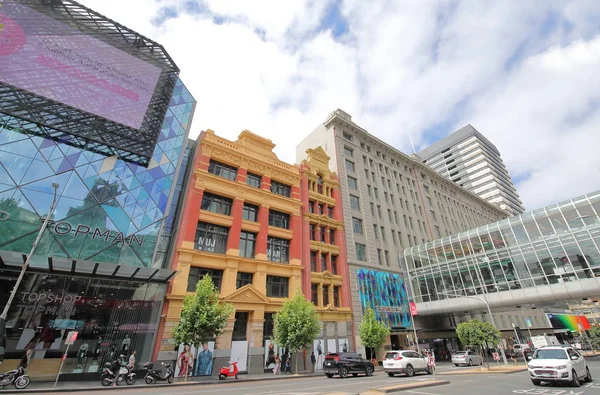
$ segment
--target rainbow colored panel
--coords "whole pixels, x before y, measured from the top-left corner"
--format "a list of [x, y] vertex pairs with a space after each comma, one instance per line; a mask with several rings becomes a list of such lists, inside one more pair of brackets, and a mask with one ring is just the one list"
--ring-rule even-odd
[[585, 316], [579, 315], [555, 314], [547, 314], [549, 320], [551, 324], [554, 329], [564, 329], [572, 331], [586, 330], [590, 330], [590, 324], [588, 320]]

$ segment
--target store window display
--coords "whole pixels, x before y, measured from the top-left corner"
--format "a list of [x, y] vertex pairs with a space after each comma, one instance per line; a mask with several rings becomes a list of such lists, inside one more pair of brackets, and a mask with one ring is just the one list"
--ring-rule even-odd
[[[78, 339], [70, 348], [63, 369], [65, 373], [91, 373], [100, 371], [104, 363], [109, 362], [121, 354], [129, 355], [135, 350], [141, 359], [150, 359], [154, 335], [156, 331], [161, 303], [165, 289], [165, 284], [117, 281], [90, 277], [42, 273], [31, 270], [26, 274], [9, 312], [7, 323], [6, 353], [3, 367], [16, 366], [25, 349], [33, 351], [28, 373], [32, 378], [45, 377], [55, 370], [54, 365], [58, 366], [61, 358], [66, 349], [65, 341], [68, 331], [79, 331]], [[18, 272], [3, 268], [0, 272], [0, 305], [6, 303]]]

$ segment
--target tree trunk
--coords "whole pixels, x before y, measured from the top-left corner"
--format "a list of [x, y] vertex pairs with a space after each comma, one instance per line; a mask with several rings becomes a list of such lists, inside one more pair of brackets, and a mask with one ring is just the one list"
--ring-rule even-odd
[[[299, 354], [302, 354], [298, 351], [296, 353], [295, 368], [295, 372], [294, 374], [298, 375], [298, 362]], [[290, 368], [291, 370], [291, 367]]]

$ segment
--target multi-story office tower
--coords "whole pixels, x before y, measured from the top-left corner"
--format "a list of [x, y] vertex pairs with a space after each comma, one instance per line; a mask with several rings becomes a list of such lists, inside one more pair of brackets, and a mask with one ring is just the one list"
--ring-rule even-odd
[[34, 349], [28, 372], [34, 379], [54, 377], [67, 347], [65, 343], [68, 331], [78, 331], [79, 335], [66, 358], [61, 377], [101, 371], [105, 362], [135, 350], [139, 361], [152, 360], [152, 348], [168, 279], [175, 274], [164, 262], [170, 239], [172, 211], [178, 192], [175, 186], [181, 166], [195, 101], [177, 76], [179, 71], [161, 45], [72, 1], [4, 1], [1, 8], [0, 51], [0, 266], [0, 307], [4, 307], [19, 275], [25, 254], [29, 253], [47, 215], [50, 219], [8, 312], [6, 344], [6, 358], [2, 365], [6, 371], [16, 367], [25, 349]]
[[[239, 360], [239, 370], [259, 373], [272, 368], [271, 353], [284, 353], [272, 340], [274, 316], [281, 307], [285, 298], [293, 297], [298, 290], [314, 301], [323, 325], [323, 332], [315, 345], [316, 356], [320, 340], [322, 352], [334, 351], [351, 341], [351, 313], [339, 188], [337, 177], [328, 168], [328, 157], [320, 150], [308, 151], [308, 159], [299, 166], [281, 162], [273, 152], [273, 142], [244, 130], [236, 141], [222, 139], [209, 130], [201, 134], [191, 157], [190, 173], [180, 214], [171, 269], [179, 271], [168, 294], [164, 312], [166, 317], [158, 333], [162, 351], [171, 353], [174, 347], [170, 342], [174, 328], [179, 321], [184, 296], [195, 291], [196, 283], [206, 274], [210, 275], [224, 300], [233, 304], [236, 310], [222, 335], [207, 344], [209, 350], [216, 349], [214, 366], [220, 366], [230, 360]], [[197, 364], [193, 375], [210, 374], [219, 370], [199, 369]]]
[[373, 136], [352, 121], [350, 115], [339, 109], [330, 114], [326, 121], [304, 139], [297, 147], [297, 162], [302, 159], [307, 149], [321, 147], [332, 160], [330, 167], [339, 174], [344, 215], [345, 232], [352, 293], [352, 299], [355, 327], [361, 322], [363, 309], [369, 306], [375, 310], [379, 317], [386, 320], [394, 330], [389, 342], [395, 347], [401, 347], [400, 340], [409, 334], [403, 329], [410, 326], [410, 315], [405, 307], [406, 291], [402, 282], [399, 257], [403, 249], [446, 235], [504, 218], [508, 215], [498, 207], [468, 192], [440, 175], [417, 159], [413, 159]]
[[517, 215], [524, 212], [524, 207], [514, 186], [511, 178], [503, 162], [499, 151], [493, 144], [471, 125], [468, 125], [427, 147], [418, 154], [428, 166], [465, 189], [498, 206], [504, 210], [510, 215]]

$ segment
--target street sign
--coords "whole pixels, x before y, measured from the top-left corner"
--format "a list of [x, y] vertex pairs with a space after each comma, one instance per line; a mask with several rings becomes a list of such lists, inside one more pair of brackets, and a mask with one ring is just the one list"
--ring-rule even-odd
[[414, 302], [409, 302], [410, 312], [412, 316], [416, 316], [418, 313], [416, 305]]
[[499, 361], [500, 359], [499, 353], [495, 352], [492, 353], [493, 358], [495, 361]]
[[76, 331], [69, 331], [67, 337], [65, 341], [65, 345], [70, 345], [74, 343], [77, 338], [78, 334], [78, 332]]

